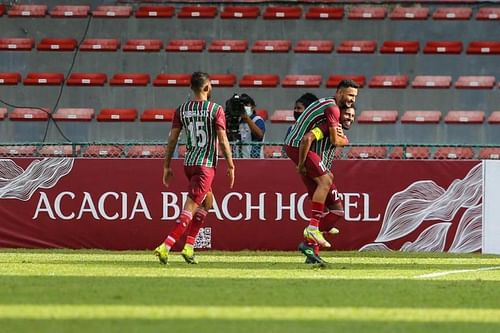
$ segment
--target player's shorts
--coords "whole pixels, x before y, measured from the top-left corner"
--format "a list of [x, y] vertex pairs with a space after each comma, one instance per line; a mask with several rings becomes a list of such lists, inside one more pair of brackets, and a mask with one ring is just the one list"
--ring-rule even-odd
[[[328, 169], [324, 165], [321, 160], [320, 156], [314, 152], [308, 151], [305, 161], [305, 167], [307, 172], [307, 176], [311, 178], [315, 178], [323, 175], [328, 173]], [[297, 165], [299, 158], [299, 148], [288, 146], [290, 145], [285, 145], [284, 148], [289, 158]]]
[[184, 166], [184, 170], [185, 174], [189, 181], [188, 192], [188, 196], [195, 202], [200, 206], [205, 199], [207, 194], [212, 191], [211, 187], [215, 176], [215, 168], [200, 166]]

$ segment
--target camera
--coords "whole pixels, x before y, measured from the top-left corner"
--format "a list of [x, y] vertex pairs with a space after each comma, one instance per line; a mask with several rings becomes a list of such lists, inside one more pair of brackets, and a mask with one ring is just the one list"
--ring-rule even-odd
[[226, 130], [229, 142], [237, 141], [241, 141], [241, 136], [239, 130], [240, 119], [242, 114], [245, 113], [245, 104], [240, 95], [235, 93], [230, 99], [226, 101], [225, 110], [226, 126]]

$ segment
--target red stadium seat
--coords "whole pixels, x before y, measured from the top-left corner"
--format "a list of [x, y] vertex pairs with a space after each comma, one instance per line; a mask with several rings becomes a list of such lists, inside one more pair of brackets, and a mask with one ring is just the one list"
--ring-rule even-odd
[[155, 86], [190, 86], [191, 75], [189, 74], [177, 74], [165, 73], [161, 73], [160, 75], [159, 73], [153, 82], [154, 87]]
[[355, 6], [357, 7], [352, 7], [348, 15], [348, 19], [352, 19], [356, 20], [363, 19], [384, 19], [386, 15], [386, 9], [383, 7], [379, 7], [359, 6]]
[[17, 51], [27, 51], [32, 50], [32, 49], [34, 45], [34, 40], [31, 38], [0, 38], [0, 50]]
[[108, 157], [106, 158], [115, 157], [120, 157], [123, 153], [123, 146], [119, 145], [89, 145], [83, 154], [83, 157]]
[[133, 108], [106, 108], [101, 110], [97, 116], [97, 121], [108, 122], [113, 121], [113, 122], [117, 121], [134, 122], [137, 117], [137, 110]]
[[0, 85], [17, 85], [20, 81], [21, 83], [21, 74], [16, 72], [0, 72]]
[[495, 76], [459, 76], [458, 80], [455, 83], [455, 87], [458, 89], [492, 89], [495, 85]]
[[107, 81], [107, 75], [104, 73], [72, 73], [67, 80], [66, 84], [70, 86], [103, 86]]
[[384, 41], [384, 42], [380, 49], [380, 53], [394, 53], [415, 54], [419, 52], [420, 46], [418, 41], [401, 41], [391, 40], [389, 41]]
[[344, 80], [352, 80], [358, 84], [360, 88], [364, 86], [366, 82], [366, 79], [364, 75], [330, 75], [328, 79], [326, 85], [326, 87], [331, 88], [336, 88], [341, 81]]
[[140, 118], [140, 121], [145, 122], [171, 122], [173, 119], [175, 113], [175, 109], [165, 109], [156, 108], [152, 109], [145, 109]]
[[270, 120], [273, 123], [291, 123], [291, 124], [295, 122], [294, 114], [294, 110], [275, 110], [273, 114], [271, 115]]
[[468, 7], [438, 7], [434, 12], [432, 16], [433, 20], [469, 20], [472, 15], [472, 9]]
[[337, 49], [337, 53], [373, 53], [376, 51], [377, 45], [376, 41], [372, 40], [347, 40], [342, 42]]
[[257, 40], [254, 44], [251, 50], [251, 51], [256, 53], [271, 52], [275, 52], [285, 53], [289, 51], [291, 47], [291, 42], [288, 40]]
[[5, 6], [4, 4], [0, 4], [0, 16], [2, 16], [5, 12]]
[[77, 18], [88, 17], [90, 10], [90, 5], [55, 5], [49, 12], [49, 16], [57, 18], [70, 18], [72, 17]]
[[4, 157], [13, 156], [34, 156], [36, 153], [36, 146], [28, 145], [13, 145], [11, 146], [0, 146], [0, 156]]
[[466, 51], [467, 54], [482, 54], [486, 55], [495, 54], [500, 54], [500, 41], [471, 41], [468, 46], [467, 50]]
[[377, 75], [373, 76], [369, 82], [369, 87], [374, 88], [406, 88], [408, 84], [408, 75]]
[[7, 114], [7, 109], [5, 108], [0, 108], [0, 120], [4, 120], [6, 118]]
[[444, 122], [448, 124], [466, 123], [469, 124], [483, 124], [485, 117], [484, 111], [464, 111], [450, 110], [444, 118]]
[[426, 54], [461, 54], [463, 47], [463, 43], [460, 41], [430, 41], [426, 43], [423, 52]]
[[217, 14], [217, 7], [213, 6], [183, 6], [177, 15], [180, 18], [214, 18]]
[[430, 148], [428, 147], [416, 147], [410, 146], [405, 149], [402, 147], [394, 147], [389, 156], [390, 159], [429, 159], [430, 157]]
[[271, 6], [267, 6], [263, 14], [263, 19], [299, 19], [302, 14], [302, 8], [298, 6]]
[[48, 7], [47, 5], [29, 4], [13, 4], [7, 13], [9, 17], [45, 17]]
[[322, 79], [321, 75], [286, 75], [282, 83], [283, 88], [284, 87], [319, 87], [321, 84]]
[[260, 116], [264, 121], [267, 121], [268, 119], [268, 111], [265, 109], [256, 109], [255, 111], [256, 115]]
[[209, 52], [246, 52], [247, 48], [248, 48], [248, 44], [247, 40], [213, 40], [208, 48]]
[[500, 124], [500, 111], [495, 111], [491, 113], [491, 114], [488, 118], [488, 123], [493, 124]]
[[365, 110], [361, 112], [357, 118], [358, 123], [396, 123], [398, 116], [398, 111], [394, 110]]
[[85, 39], [81, 45], [80, 46], [80, 50], [83, 51], [116, 51], [120, 48], [121, 42], [117, 39], [96, 39], [92, 38], [90, 39]]
[[194, 40], [182, 39], [178, 39], [176, 40], [172, 40], [168, 43], [166, 47], [166, 51], [173, 52], [180, 52], [178, 51], [187, 52], [202, 52], [205, 47], [205, 41], [203, 40]]
[[37, 50], [42, 51], [74, 51], [77, 45], [76, 39], [72, 38], [43, 38], [37, 46]]
[[479, 159], [500, 159], [500, 147], [495, 147], [491, 148], [480, 148], [478, 156]]
[[426, 20], [429, 15], [429, 8], [421, 7], [395, 7], [393, 11], [389, 14], [389, 18], [393, 20]]
[[138, 9], [136, 10], [135, 15], [136, 18], [169, 18], [173, 16], [175, 12], [175, 8], [173, 6], [163, 5], [153, 5], [155, 6], [147, 5], [140, 5]]
[[317, 19], [340, 20], [343, 18], [344, 14], [344, 9], [341, 7], [321, 7], [316, 6], [314, 7], [310, 7], [305, 15], [306, 19]]
[[47, 108], [14, 108], [12, 112], [9, 115], [9, 119], [13, 121], [47, 121], [49, 117], [50, 110]]
[[123, 48], [123, 51], [129, 52], [133, 51], [152, 52], [158, 52], [163, 49], [163, 44], [162, 40], [158, 39], [131, 39], [126, 41], [126, 43]]
[[28, 73], [23, 82], [25, 86], [26, 85], [59, 85], [63, 84], [64, 80], [64, 74], [60, 73], [50, 73], [34, 72], [32, 73]]
[[474, 158], [474, 151], [472, 148], [468, 147], [440, 147], [439, 149], [438, 147], [434, 153], [433, 159], [470, 159]]
[[299, 40], [296, 45], [294, 49], [294, 53], [330, 53], [334, 50], [334, 45], [333, 41], [329, 40]]
[[279, 145], [265, 145], [263, 148], [263, 152], [264, 158], [287, 158], [286, 154], [283, 149], [283, 146]]
[[133, 145], [135, 146], [130, 146], [127, 150], [126, 156], [132, 158], [165, 158], [165, 145]]
[[279, 83], [279, 76], [272, 74], [247, 74], [242, 76], [239, 83], [240, 87], [276, 87]]
[[98, 5], [94, 11], [93, 10], [92, 14], [94, 17], [105, 18], [127, 18], [131, 16], [132, 12], [132, 6], [126, 5], [119, 5], [115, 6], [111, 5]]
[[53, 115], [52, 117], [57, 120], [62, 121], [91, 121], [95, 113], [93, 108], [59, 108]]
[[210, 79], [211, 83], [213, 86], [224, 87], [231, 87], [235, 85], [237, 79], [235, 75], [233, 74], [210, 74]]
[[255, 19], [260, 15], [260, 11], [259, 7], [255, 6], [225, 6], [223, 10], [220, 14], [221, 19]]
[[386, 158], [387, 152], [387, 148], [385, 147], [375, 147], [367, 146], [365, 147], [361, 146], [358, 146], [354, 147], [350, 147], [347, 153], [347, 158], [350, 159], [382, 159]]
[[80, 145], [43, 145], [39, 150], [39, 155], [41, 156], [52, 157], [63, 157], [78, 156], [80, 153], [81, 149]]
[[406, 111], [401, 118], [401, 123], [418, 124], [425, 124], [434, 123], [436, 124], [440, 122], [442, 114], [441, 111], [415, 110]]
[[442, 88], [440, 89], [450, 88], [451, 86], [452, 77], [450, 76], [429, 76], [417, 75], [412, 82], [412, 87], [415, 88], [430, 88], [437, 89]]
[[500, 7], [481, 7], [483, 8], [479, 8], [479, 9], [476, 16], [476, 20], [500, 20]]
[[146, 86], [150, 83], [150, 78], [149, 74], [145, 73], [118, 73], [113, 75], [112, 79], [110, 81], [110, 85], [117, 86]]

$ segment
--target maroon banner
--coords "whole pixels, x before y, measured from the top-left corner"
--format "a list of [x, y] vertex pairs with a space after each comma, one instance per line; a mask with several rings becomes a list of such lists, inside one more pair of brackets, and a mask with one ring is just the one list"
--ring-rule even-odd
[[[136, 249], [154, 249], [174, 226], [186, 196], [187, 182], [183, 172], [182, 160], [174, 160], [174, 178], [169, 188], [162, 185], [162, 159], [87, 159], [54, 158], [50, 159], [0, 159], [0, 248], [91, 248], [121, 250]], [[477, 161], [437, 161], [339, 160], [334, 163], [335, 182], [344, 199], [345, 217], [339, 218], [330, 214], [321, 222], [323, 230], [334, 226], [340, 229], [340, 234], [328, 237], [335, 250], [384, 250], [469, 252], [479, 250], [481, 219], [481, 164]], [[215, 203], [197, 239], [196, 247], [220, 250], [295, 250], [302, 239], [302, 231], [307, 225], [310, 203], [293, 163], [288, 160], [236, 160], [236, 181], [233, 189], [228, 188], [224, 161], [220, 161], [214, 185]]]

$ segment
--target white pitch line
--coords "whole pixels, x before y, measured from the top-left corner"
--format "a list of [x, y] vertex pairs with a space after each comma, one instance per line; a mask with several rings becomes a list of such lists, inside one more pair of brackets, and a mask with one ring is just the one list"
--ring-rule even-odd
[[486, 267], [475, 269], [452, 270], [448, 271], [431, 273], [429, 274], [419, 275], [415, 277], [417, 278], [432, 278], [455, 274], [484, 271], [495, 270], [500, 269], [500, 266], [494, 266], [492, 267]]

